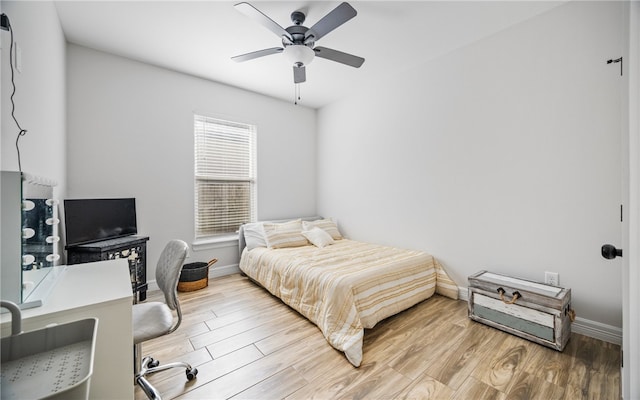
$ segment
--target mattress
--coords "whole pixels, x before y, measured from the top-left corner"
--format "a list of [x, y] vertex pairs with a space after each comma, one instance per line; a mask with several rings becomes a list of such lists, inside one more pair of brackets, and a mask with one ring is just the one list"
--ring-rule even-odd
[[454, 299], [458, 298], [458, 288], [434, 257], [424, 252], [409, 250], [343, 239], [321, 249], [313, 245], [275, 249], [258, 247], [251, 250], [243, 249], [239, 267], [248, 276], [317, 325], [331, 346], [344, 353], [349, 361], [356, 367], [360, 365], [363, 357], [362, 348], [365, 328], [373, 328], [379, 321], [406, 309], [438, 293]]

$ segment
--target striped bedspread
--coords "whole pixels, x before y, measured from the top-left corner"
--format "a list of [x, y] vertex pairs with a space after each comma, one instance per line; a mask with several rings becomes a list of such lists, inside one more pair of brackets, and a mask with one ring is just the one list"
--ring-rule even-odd
[[373, 327], [380, 321], [412, 306], [436, 293], [457, 299], [458, 289], [456, 285], [432, 256], [424, 252], [407, 250], [343, 239], [321, 249], [311, 245], [299, 247], [277, 249], [255, 248], [251, 251], [243, 250], [239, 268], [246, 274], [318, 326], [329, 343], [335, 348], [345, 353], [348, 360], [356, 367], [362, 362], [362, 350], [364, 329]]

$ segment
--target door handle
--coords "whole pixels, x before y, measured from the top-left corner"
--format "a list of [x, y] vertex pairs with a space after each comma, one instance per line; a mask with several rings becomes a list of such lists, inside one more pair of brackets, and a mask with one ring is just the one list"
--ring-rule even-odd
[[607, 259], [613, 259], [617, 257], [622, 257], [623, 253], [622, 249], [618, 249], [614, 246], [610, 244], [606, 244], [602, 246], [601, 251], [602, 256]]

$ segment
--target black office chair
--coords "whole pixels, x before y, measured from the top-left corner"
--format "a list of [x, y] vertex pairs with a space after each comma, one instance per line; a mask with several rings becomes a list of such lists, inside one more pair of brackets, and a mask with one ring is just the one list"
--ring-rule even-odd
[[[177, 362], [159, 365], [159, 361], [147, 356], [140, 363], [141, 345], [144, 341], [172, 333], [178, 328], [182, 320], [182, 315], [177, 295], [177, 286], [183, 263], [187, 255], [188, 247], [186, 243], [180, 240], [172, 240], [166, 246], [162, 252], [156, 268], [156, 283], [164, 294], [165, 302], [146, 302], [133, 305], [133, 331], [134, 345], [135, 379], [149, 399], [161, 399], [159, 392], [149, 383], [145, 377], [150, 374], [176, 367], [185, 368], [186, 376], [189, 381], [195, 379], [198, 371], [189, 364], [182, 362]], [[177, 315], [177, 321], [174, 325], [173, 309]]]

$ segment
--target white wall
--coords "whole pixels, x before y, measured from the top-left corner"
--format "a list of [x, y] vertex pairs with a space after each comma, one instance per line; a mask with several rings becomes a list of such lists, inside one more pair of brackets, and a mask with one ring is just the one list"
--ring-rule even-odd
[[[15, 115], [22, 128], [27, 130], [27, 134], [19, 140], [23, 171], [58, 181], [57, 196], [63, 196], [66, 189], [66, 112], [65, 57], [66, 43], [53, 2], [30, 2], [2, 1], [1, 6], [2, 12], [9, 16], [14, 33], [14, 40], [21, 51], [22, 65], [21, 72], [15, 70]], [[13, 88], [11, 84], [11, 71], [8, 64], [10, 48], [10, 32], [0, 31], [2, 43], [1, 98], [1, 170], [18, 171], [18, 164], [15, 143], [19, 130], [11, 116], [12, 109], [10, 99]]]
[[620, 135], [621, 82], [618, 65], [607, 65], [605, 60], [622, 55], [622, 8], [620, 3], [572, 2], [417, 68], [372, 85], [370, 89], [318, 111], [318, 214], [338, 218], [343, 231], [351, 238], [425, 250], [439, 258], [459, 285], [467, 287], [466, 277], [482, 269], [543, 281], [545, 271], [560, 272], [560, 284], [571, 288], [578, 317], [615, 327], [621, 327], [621, 262], [604, 260], [600, 255], [600, 246], [605, 243], [620, 244], [619, 206], [621, 202], [620, 163]]
[[[139, 234], [149, 235], [147, 267], [148, 280], [154, 280], [157, 258], [167, 241], [176, 238], [192, 243], [194, 239], [194, 169], [193, 112], [258, 125], [258, 218], [267, 219], [316, 214], [316, 114], [313, 110], [201, 79], [70, 44], [67, 49], [68, 81], [68, 198], [107, 197], [136, 197]], [[215, 268], [238, 264], [237, 241], [223, 247], [191, 252], [190, 262], [218, 258]]]
[[[65, 79], [66, 59], [65, 55], [66, 43], [53, 2], [29, 2], [1, 1], [0, 10], [8, 16], [13, 30], [15, 43], [14, 52], [19, 48], [21, 56], [21, 71], [14, 71], [14, 79], [16, 90], [14, 95], [15, 109], [14, 114], [20, 125], [27, 132], [19, 141], [22, 170], [31, 174], [48, 178], [57, 182], [53, 197], [62, 198], [66, 192], [66, 86]], [[1, 45], [1, 77], [0, 94], [1, 112], [0, 169], [10, 171], [19, 171], [18, 160], [15, 144], [19, 130], [11, 116], [12, 108], [10, 99], [13, 89], [11, 82], [11, 71], [9, 67], [11, 36], [9, 31], [0, 31]], [[58, 252], [60, 255], [62, 248], [60, 244]]]

